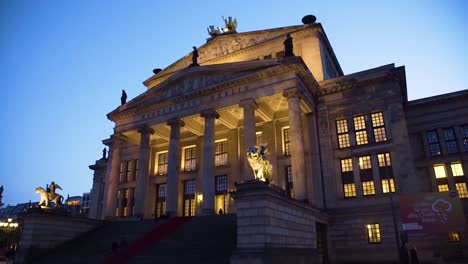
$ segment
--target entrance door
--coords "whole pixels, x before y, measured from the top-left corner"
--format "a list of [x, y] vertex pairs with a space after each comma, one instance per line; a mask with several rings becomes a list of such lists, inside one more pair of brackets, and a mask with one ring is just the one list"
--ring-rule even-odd
[[156, 186], [156, 199], [155, 203], [154, 214], [156, 218], [159, 218], [166, 215], [166, 184], [159, 184], [157, 185]]
[[183, 216], [194, 216], [195, 214], [196, 203], [195, 200], [195, 181], [193, 180], [187, 180], [189, 181], [184, 181], [184, 189], [183, 204], [184, 208], [183, 212]]
[[319, 256], [319, 257], [324, 264], [328, 263], [327, 239], [327, 225], [325, 224], [320, 223], [316, 223], [316, 232], [317, 248], [317, 252]]

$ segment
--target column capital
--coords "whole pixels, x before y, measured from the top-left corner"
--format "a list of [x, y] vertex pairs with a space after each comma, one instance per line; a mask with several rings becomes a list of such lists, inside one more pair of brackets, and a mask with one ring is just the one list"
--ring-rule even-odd
[[239, 102], [239, 106], [243, 108], [251, 108], [255, 109], [259, 107], [258, 106], [254, 99], [250, 98], [242, 100]]
[[220, 116], [218, 112], [213, 109], [206, 109], [208, 110], [203, 110], [200, 115], [201, 117], [208, 118], [214, 118], [218, 119]]
[[168, 120], [166, 124], [171, 127], [182, 127], [186, 124], [179, 118], [174, 118], [169, 120]]
[[124, 136], [120, 133], [117, 133], [113, 134], [107, 139], [102, 140], [103, 144], [110, 147], [116, 144], [117, 144], [121, 143], [125, 141]]
[[145, 124], [144, 124], [137, 126], [137, 132], [141, 134], [154, 134], [154, 130], [152, 128]]
[[287, 99], [294, 98], [301, 98], [299, 91], [297, 88], [290, 88], [283, 91], [283, 96], [289, 98]]

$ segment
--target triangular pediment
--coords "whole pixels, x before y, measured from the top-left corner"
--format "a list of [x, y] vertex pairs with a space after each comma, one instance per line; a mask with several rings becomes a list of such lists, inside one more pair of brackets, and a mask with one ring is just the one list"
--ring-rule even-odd
[[[295, 32], [305, 29], [311, 29], [311, 25], [299, 25], [295, 26], [291, 26], [265, 30], [253, 31], [242, 33], [229, 34], [217, 36], [198, 48], [199, 57], [198, 58], [198, 63], [202, 65], [209, 65], [215, 63], [216, 60], [222, 57], [228, 56], [237, 52], [263, 44], [270, 41], [285, 37], [288, 33]], [[192, 54], [188, 52], [188, 54], [164, 69], [144, 82], [145, 86], [149, 89], [153, 88], [154, 86], [163, 81], [176, 72], [189, 66], [192, 62]]]

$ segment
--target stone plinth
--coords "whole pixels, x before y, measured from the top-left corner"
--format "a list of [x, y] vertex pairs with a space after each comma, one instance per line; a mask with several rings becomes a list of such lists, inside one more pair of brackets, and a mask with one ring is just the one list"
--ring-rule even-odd
[[65, 210], [45, 209], [34, 208], [24, 215], [22, 227], [21, 241], [21, 245], [17, 254], [15, 261], [19, 263], [28, 263], [35, 258], [46, 252], [50, 249], [54, 248], [59, 245], [93, 229], [99, 226], [102, 222], [97, 220], [81, 217], [76, 217], [68, 216]]
[[318, 263], [316, 239], [316, 220], [323, 217], [319, 211], [286, 196], [283, 190], [278, 187], [270, 185], [261, 181], [248, 181], [237, 185], [237, 191], [232, 193], [237, 209], [237, 248], [231, 259], [231, 264], [236, 263]]

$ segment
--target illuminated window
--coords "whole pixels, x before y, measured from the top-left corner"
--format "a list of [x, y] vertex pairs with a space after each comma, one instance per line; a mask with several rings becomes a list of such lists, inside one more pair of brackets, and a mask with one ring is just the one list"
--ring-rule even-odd
[[441, 154], [440, 146], [438, 138], [437, 133], [434, 129], [433, 131], [428, 131], [426, 134], [427, 139], [429, 146], [431, 156], [440, 156]]
[[128, 201], [129, 191], [128, 189], [124, 189], [123, 192], [123, 196], [121, 201], [121, 205], [123, 209], [122, 209], [123, 211], [122, 216], [126, 217], [127, 215], [128, 217]]
[[451, 163], [451, 164], [452, 175], [455, 177], [460, 176], [464, 176], [463, 168], [461, 163], [459, 162], [453, 162], [455, 163]]
[[352, 159], [350, 158], [346, 158], [348, 159], [344, 159], [340, 160], [341, 172], [342, 179], [343, 185], [344, 197], [347, 198], [356, 197], [356, 190], [354, 180], [354, 175], [353, 170]]
[[184, 203], [183, 201], [184, 207], [184, 216], [194, 216], [195, 214], [195, 181], [193, 180], [187, 180], [189, 181], [184, 181]]
[[225, 139], [223, 140], [222, 140], [215, 142], [215, 166], [218, 166], [227, 165], [227, 140]]
[[157, 153], [157, 174], [161, 175], [165, 175], [167, 174], [168, 162], [168, 152], [166, 151], [162, 152]]
[[383, 193], [395, 192], [395, 190], [394, 179], [392, 178], [388, 179], [381, 179], [382, 189]]
[[217, 214], [224, 213], [228, 213], [229, 200], [228, 189], [228, 183], [226, 174], [221, 176], [216, 176], [215, 179], [215, 209]]
[[344, 193], [344, 197], [356, 197], [356, 191], [355, 184], [353, 183], [348, 183], [350, 184], [345, 184], [343, 185]]
[[359, 157], [359, 166], [361, 170], [367, 169], [371, 169], [371, 160], [370, 156], [361, 156], [363, 157]]
[[379, 169], [379, 173], [381, 181], [383, 194], [384, 193], [395, 192], [395, 187], [393, 175], [392, 171], [390, 153], [382, 153], [377, 155]]
[[375, 190], [374, 183], [373, 181], [364, 181], [366, 182], [362, 182], [363, 194], [364, 195], [373, 195], [375, 194]]
[[124, 162], [122, 162], [120, 163], [119, 176], [120, 182], [123, 182], [124, 180], [123, 170], [124, 168]]
[[447, 129], [443, 129], [443, 133], [447, 148], [447, 153], [450, 154], [457, 153], [458, 151], [455, 134], [453, 128], [445, 128]]
[[443, 179], [447, 178], [447, 176], [445, 166], [444, 164], [438, 164], [433, 166], [434, 168], [435, 175], [437, 179]]
[[464, 126], [462, 127], [463, 143], [463, 147], [465, 152], [468, 152], [468, 126]]
[[468, 193], [467, 186], [465, 182], [460, 182], [462, 183], [455, 183], [455, 185], [459, 195], [459, 198], [468, 198]]
[[290, 152], [291, 144], [289, 132], [289, 127], [284, 127], [282, 131], [283, 139], [283, 145], [284, 155], [286, 156], [290, 156], [291, 153]]
[[370, 244], [375, 243], [380, 243], [381, 241], [380, 227], [379, 224], [368, 224], [366, 225], [367, 229], [368, 241]]
[[449, 232], [448, 235], [448, 241], [451, 242], [459, 242], [461, 241], [460, 234], [461, 233], [455, 232]]
[[365, 119], [364, 115], [360, 115], [362, 116], [357, 116], [353, 118], [356, 141], [356, 144], [359, 145], [368, 144], [367, 133], [366, 128]]
[[261, 131], [257, 131], [256, 134], [256, 145], [260, 145], [259, 146], [263, 144], [262, 132]]
[[191, 146], [183, 149], [184, 156], [183, 165], [184, 171], [194, 171], [196, 168], [196, 148], [195, 146]]
[[133, 164], [133, 160], [129, 160], [128, 162], [127, 160], [126, 176], [126, 181], [132, 181], [133, 176], [132, 174]]
[[342, 119], [340, 120], [336, 120], [337, 133], [338, 137], [338, 144], [339, 148], [343, 148], [350, 147], [349, 132], [348, 128], [347, 121], [346, 119]]
[[438, 187], [438, 191], [441, 192], [448, 192], [449, 190], [448, 184], [439, 184]]
[[286, 192], [289, 197], [294, 198], [293, 180], [292, 179], [292, 167], [290, 166], [286, 166], [286, 179], [285, 177]]
[[119, 205], [122, 198], [122, 191], [120, 190], [118, 190], [117, 197], [117, 203], [115, 212], [115, 216], [118, 217], [119, 215], [119, 211], [120, 207]]
[[165, 215], [166, 213], [166, 184], [158, 184], [156, 187], [156, 195], [155, 212], [155, 216], [157, 217], [161, 217]]
[[375, 113], [372, 113], [371, 116], [373, 130], [375, 141], [375, 142], [379, 142], [386, 141], [387, 139], [386, 134], [384, 121], [383, 112], [379, 112]]

